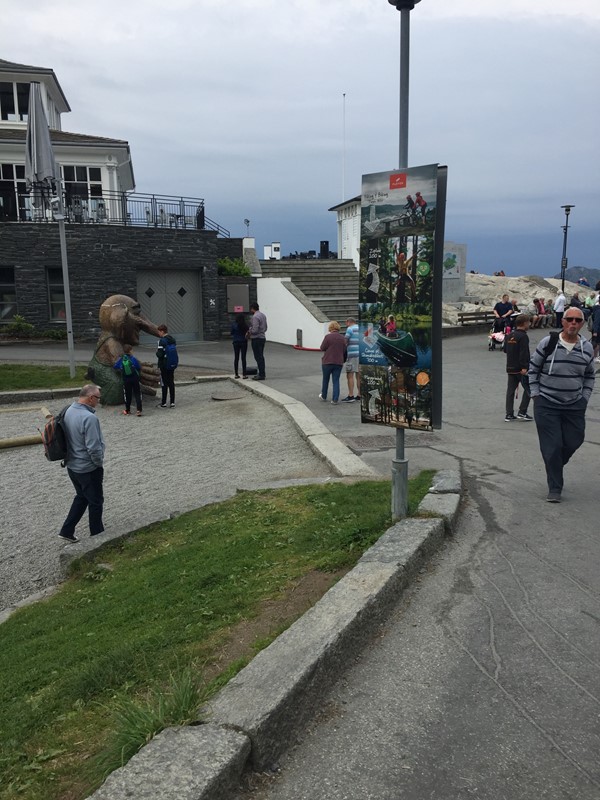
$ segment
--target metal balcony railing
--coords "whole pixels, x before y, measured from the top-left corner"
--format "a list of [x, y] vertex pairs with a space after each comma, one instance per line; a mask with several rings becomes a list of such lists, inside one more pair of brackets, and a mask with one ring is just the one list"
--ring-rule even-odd
[[[74, 194], [67, 189], [62, 193], [66, 223], [93, 225], [116, 225], [155, 228], [168, 228], [182, 230], [215, 230], [219, 236], [229, 237], [231, 232], [205, 215], [204, 199], [136, 193], [113, 193], [104, 191], [92, 194]], [[53, 222], [56, 209], [47, 196], [40, 196], [35, 206], [33, 193], [17, 194], [18, 208], [11, 213], [8, 207], [4, 205], [4, 214], [0, 216], [0, 222], [27, 222], [42, 223]]]

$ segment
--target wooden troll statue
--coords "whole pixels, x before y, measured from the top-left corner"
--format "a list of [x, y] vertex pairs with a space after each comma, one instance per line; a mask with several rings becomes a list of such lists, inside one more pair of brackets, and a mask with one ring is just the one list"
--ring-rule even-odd
[[[113, 365], [124, 353], [123, 345], [128, 344], [135, 348], [139, 343], [140, 330], [158, 338], [160, 335], [156, 326], [142, 316], [140, 306], [136, 300], [124, 295], [115, 295], [106, 299], [100, 307], [99, 316], [101, 332], [93, 357], [89, 363], [87, 377], [102, 388], [102, 405], [117, 405], [123, 403], [123, 385], [121, 375], [113, 369]], [[159, 373], [156, 367], [148, 363], [142, 363], [140, 379], [142, 393], [149, 395], [156, 395], [156, 388], [159, 383]]]

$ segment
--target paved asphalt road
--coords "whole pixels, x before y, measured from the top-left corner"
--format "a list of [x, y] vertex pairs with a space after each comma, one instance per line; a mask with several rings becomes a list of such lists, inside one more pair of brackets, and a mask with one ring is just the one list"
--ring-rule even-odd
[[[487, 350], [486, 336], [476, 334], [444, 341], [444, 405], [442, 430], [430, 434], [406, 433], [410, 470], [461, 465], [468, 490], [460, 529], [397, 608], [383, 630], [374, 632], [373, 642], [340, 679], [322, 713], [281, 764], [281, 774], [265, 780], [249, 795], [256, 800], [398, 800], [474, 798], [481, 800], [598, 800], [600, 796], [599, 740], [600, 694], [600, 542], [596, 517], [600, 428], [600, 384], [589, 405], [586, 441], [567, 469], [563, 504], [545, 503], [546, 489], [534, 422], [504, 422], [504, 355]], [[395, 440], [389, 429], [360, 425], [356, 405], [336, 407], [319, 402], [319, 355], [268, 344], [266, 349], [268, 384], [305, 402], [340, 437], [385, 474]], [[217, 370], [229, 365], [230, 347], [227, 343], [203, 343], [181, 347], [182, 363]], [[24, 349], [13, 347], [0, 351], [0, 360], [22, 360]]]

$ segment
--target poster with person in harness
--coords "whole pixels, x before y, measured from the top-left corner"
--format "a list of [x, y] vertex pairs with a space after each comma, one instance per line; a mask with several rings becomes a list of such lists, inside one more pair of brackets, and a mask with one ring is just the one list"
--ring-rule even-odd
[[[364, 175], [362, 181], [361, 210], [361, 233], [358, 313], [360, 337], [359, 362], [361, 394], [361, 417], [363, 422], [430, 431], [439, 425], [434, 408], [435, 376], [433, 361], [434, 339], [434, 279], [436, 272], [436, 237], [443, 234], [445, 195], [445, 169], [435, 164], [395, 171]], [[396, 323], [382, 330], [379, 323], [383, 317]], [[438, 247], [438, 261], [443, 257], [442, 247]], [[437, 269], [442, 274], [441, 262]]]

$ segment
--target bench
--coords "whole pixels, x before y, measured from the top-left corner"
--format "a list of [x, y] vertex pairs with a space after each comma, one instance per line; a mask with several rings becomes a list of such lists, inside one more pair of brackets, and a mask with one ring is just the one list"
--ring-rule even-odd
[[480, 311], [458, 312], [458, 320], [459, 324], [464, 325], [472, 323], [492, 323], [495, 318], [492, 310], [482, 310]]

